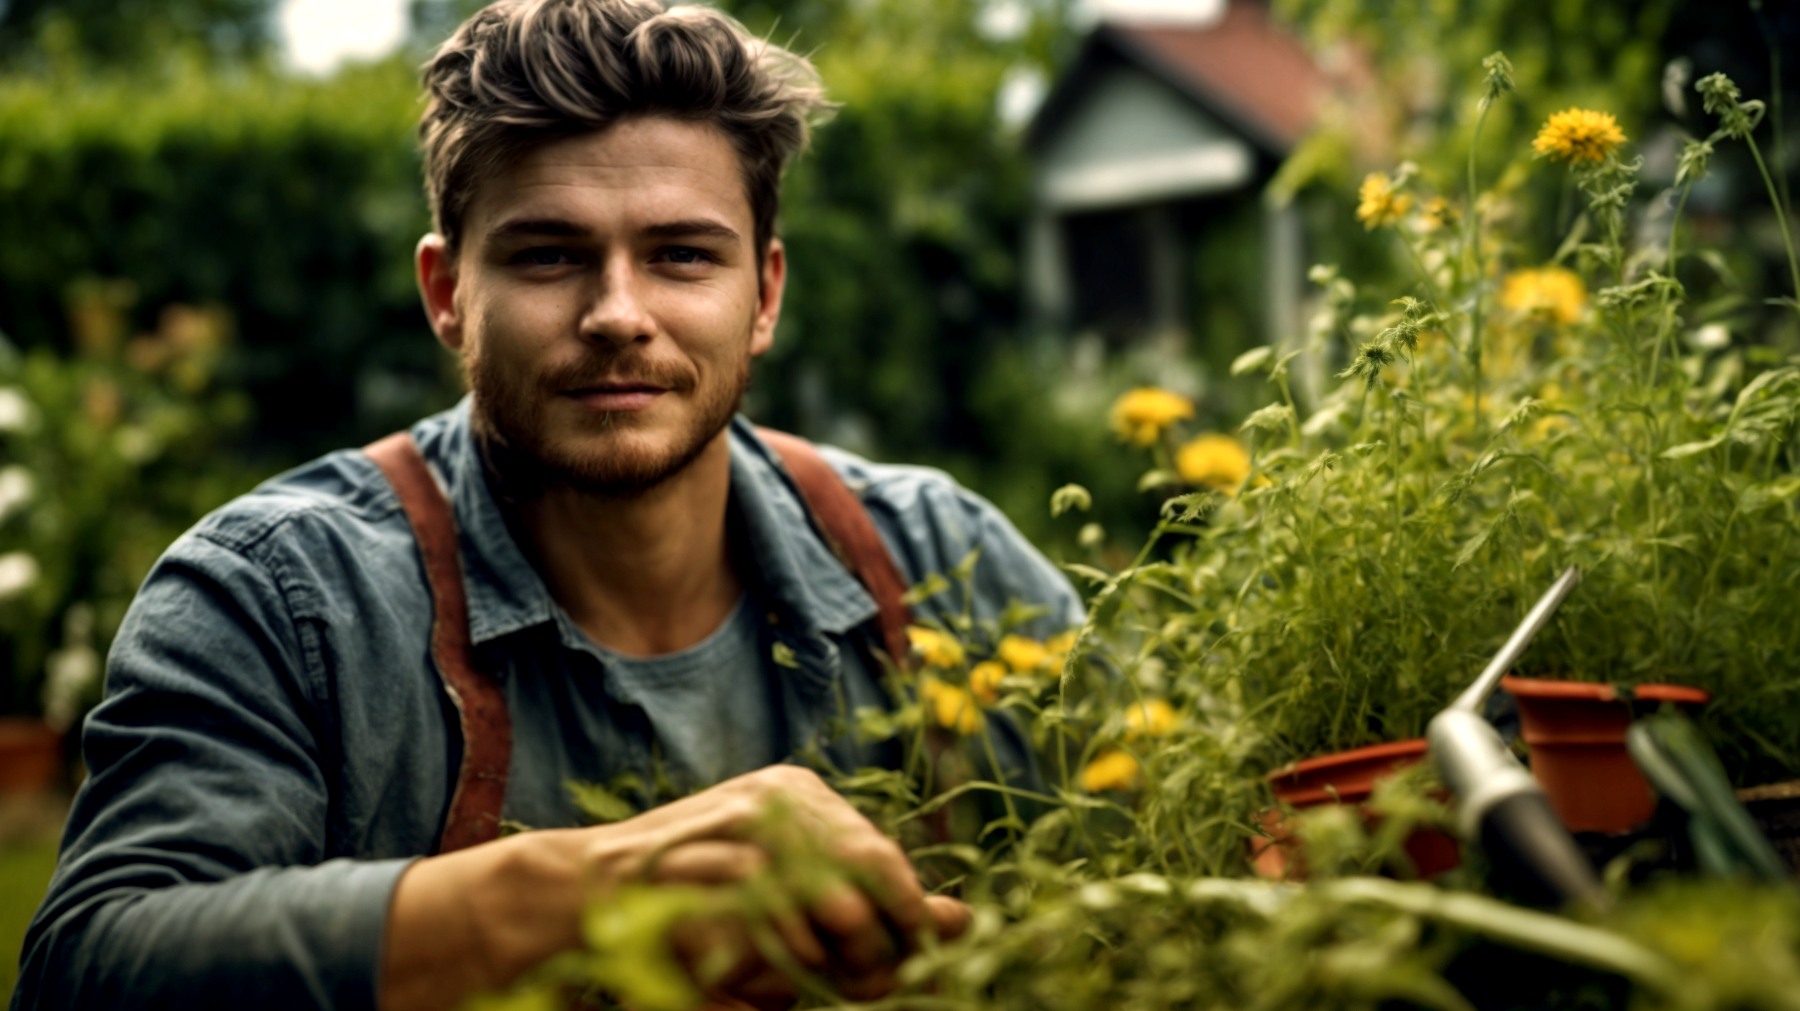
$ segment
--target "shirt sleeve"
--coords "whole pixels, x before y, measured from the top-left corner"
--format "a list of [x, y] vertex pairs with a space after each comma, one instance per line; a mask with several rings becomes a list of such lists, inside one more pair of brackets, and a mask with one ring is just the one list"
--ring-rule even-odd
[[[1080, 625], [1085, 613], [1080, 597], [1063, 573], [1031, 544], [999, 509], [937, 469], [916, 466], [875, 464], [840, 450], [821, 446], [821, 452], [860, 497], [907, 578], [915, 584], [934, 573], [946, 575], [975, 548], [982, 552], [973, 572], [973, 612], [978, 619], [996, 619], [1014, 602], [1042, 609], [1043, 614], [1022, 626], [1022, 633], [1041, 639]], [[960, 608], [961, 599], [952, 591], [925, 602], [921, 610]]]
[[84, 724], [83, 748], [90, 775], [74, 802], [56, 875], [26, 937], [13, 1010], [74, 1008], [251, 1007], [275, 1009], [374, 1008], [388, 901], [409, 860], [361, 861], [327, 858], [329, 719], [321, 716], [318, 654], [316, 630], [295, 622], [277, 580], [266, 567], [192, 533], [158, 563], [127, 615], [109, 659], [105, 699]]

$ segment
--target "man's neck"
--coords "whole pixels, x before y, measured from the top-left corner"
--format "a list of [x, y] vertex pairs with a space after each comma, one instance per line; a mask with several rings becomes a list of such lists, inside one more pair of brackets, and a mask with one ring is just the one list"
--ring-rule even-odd
[[527, 542], [537, 568], [555, 599], [590, 637], [609, 649], [632, 656], [661, 655], [690, 647], [707, 637], [731, 614], [743, 591], [728, 543], [726, 515], [730, 484], [729, 441], [723, 430], [686, 468], [639, 495], [627, 497], [595, 496], [559, 484], [516, 505], [516, 530]]

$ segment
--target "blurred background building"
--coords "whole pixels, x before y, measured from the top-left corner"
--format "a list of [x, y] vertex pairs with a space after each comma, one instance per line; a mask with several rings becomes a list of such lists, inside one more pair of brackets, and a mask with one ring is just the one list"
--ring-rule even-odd
[[1094, 330], [1117, 342], [1146, 337], [1182, 341], [1192, 322], [1189, 265], [1212, 225], [1249, 205], [1264, 208], [1260, 235], [1263, 339], [1276, 343], [1296, 333], [1304, 269], [1301, 222], [1292, 202], [1264, 202], [1261, 193], [1276, 170], [1313, 125], [1331, 83], [1299, 41], [1270, 22], [1266, 9], [1252, 0], [1196, 4], [1184, 10], [1115, 14], [1089, 31], [1024, 137], [1033, 172], [1023, 263], [1031, 317], [1041, 325], [1060, 330]]

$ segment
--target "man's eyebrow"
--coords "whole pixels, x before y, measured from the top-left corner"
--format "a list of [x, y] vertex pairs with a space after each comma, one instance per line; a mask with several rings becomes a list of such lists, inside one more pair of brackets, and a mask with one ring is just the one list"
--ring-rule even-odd
[[740, 237], [740, 233], [723, 223], [710, 219], [688, 219], [656, 224], [646, 227], [643, 231], [645, 235], [660, 238], [711, 238], [731, 242], [737, 241]]
[[546, 217], [542, 218], [523, 218], [507, 221], [495, 227], [489, 234], [489, 238], [500, 239], [527, 236], [547, 236], [578, 237], [588, 235], [588, 229], [569, 219]]
[[[573, 220], [553, 217], [522, 218], [504, 222], [488, 233], [491, 239], [504, 239], [529, 236], [583, 237], [589, 234], [589, 229]], [[712, 219], [698, 218], [657, 223], [643, 228], [642, 234], [655, 238], [710, 238], [734, 243], [741, 237], [738, 231], [721, 222]]]

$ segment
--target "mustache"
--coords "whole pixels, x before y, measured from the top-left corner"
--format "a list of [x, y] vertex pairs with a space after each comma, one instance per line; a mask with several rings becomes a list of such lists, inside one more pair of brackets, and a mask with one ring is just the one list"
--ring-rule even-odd
[[575, 360], [552, 367], [540, 376], [541, 387], [554, 394], [601, 387], [638, 386], [681, 391], [691, 388], [698, 379], [691, 370], [677, 363], [635, 357], [628, 359], [618, 355]]

